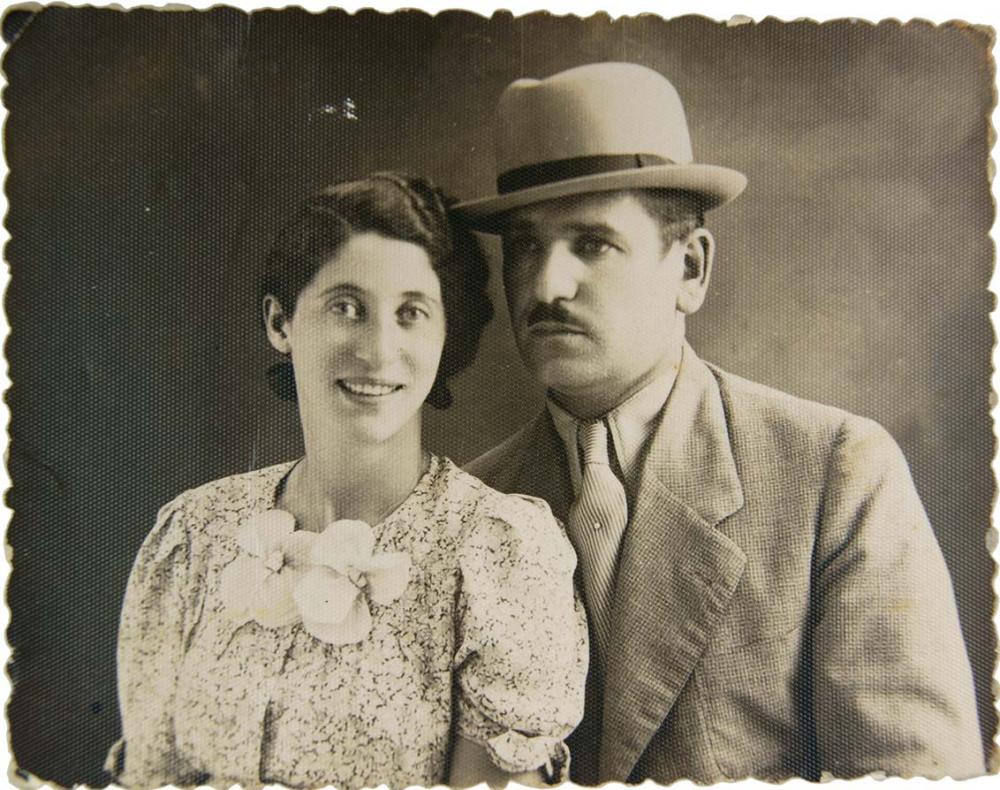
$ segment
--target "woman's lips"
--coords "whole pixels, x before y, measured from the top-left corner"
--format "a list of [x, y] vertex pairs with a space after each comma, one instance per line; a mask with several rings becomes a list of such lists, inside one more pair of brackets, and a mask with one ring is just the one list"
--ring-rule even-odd
[[337, 383], [340, 388], [350, 394], [356, 396], [370, 398], [383, 397], [404, 389], [404, 385], [374, 380], [360, 379], [340, 379]]

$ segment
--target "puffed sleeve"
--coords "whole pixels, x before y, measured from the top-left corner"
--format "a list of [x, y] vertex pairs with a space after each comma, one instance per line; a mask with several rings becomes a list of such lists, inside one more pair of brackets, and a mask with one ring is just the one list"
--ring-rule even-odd
[[969, 660], [965, 650], [949, 574], [900, 450], [890, 436], [873, 422], [853, 418], [843, 426], [829, 468], [827, 492], [817, 546], [816, 594], [818, 602], [813, 650], [813, 707], [816, 712], [816, 738], [822, 769], [836, 777], [847, 778], [879, 770], [891, 775], [964, 778], [984, 772]]
[[562, 741], [582, 719], [588, 657], [586, 615], [572, 584], [576, 558], [569, 541], [545, 501], [513, 495], [498, 495], [483, 502], [465, 531], [459, 553], [462, 578], [455, 663], [458, 688], [458, 734], [485, 747], [496, 766], [511, 773], [568, 765], [568, 752]]
[[181, 784], [188, 774], [176, 755], [173, 719], [174, 698], [189, 623], [191, 600], [190, 538], [184, 526], [183, 507], [179, 498], [161, 509], [154, 527], [145, 540], [134, 563], [127, 586], [119, 628], [117, 663], [119, 703], [122, 722], [122, 737], [111, 749], [105, 767], [118, 783], [128, 787], [156, 787], [171, 783]]

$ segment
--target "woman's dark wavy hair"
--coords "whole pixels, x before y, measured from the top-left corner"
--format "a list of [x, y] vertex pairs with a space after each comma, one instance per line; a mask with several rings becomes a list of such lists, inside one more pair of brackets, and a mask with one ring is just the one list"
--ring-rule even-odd
[[[446, 338], [436, 379], [426, 401], [436, 408], [447, 408], [453, 400], [447, 381], [473, 362], [484, 327], [493, 317], [493, 307], [487, 292], [489, 272], [485, 256], [473, 233], [450, 220], [449, 207], [455, 202], [425, 179], [384, 171], [356, 181], [339, 183], [326, 188], [304, 202], [289, 222], [281, 229], [269, 253], [259, 285], [258, 308], [266, 295], [275, 296], [287, 314], [293, 316], [298, 296], [318, 272], [353, 235], [369, 232], [422, 246], [440, 280], [446, 323]], [[286, 360], [271, 367], [267, 374], [272, 389], [283, 399], [294, 400], [296, 396], [292, 363]]]

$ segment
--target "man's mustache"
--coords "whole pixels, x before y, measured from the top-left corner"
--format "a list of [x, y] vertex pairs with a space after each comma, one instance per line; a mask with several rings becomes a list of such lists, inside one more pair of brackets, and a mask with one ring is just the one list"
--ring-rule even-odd
[[554, 302], [550, 305], [539, 301], [528, 313], [528, 317], [526, 323], [530, 326], [541, 321], [554, 321], [561, 324], [573, 324], [577, 323], [570, 314], [570, 312], [559, 302]]
[[573, 316], [567, 308], [560, 302], [552, 303], [538, 303], [527, 313], [526, 323], [528, 327], [540, 322], [553, 322], [566, 324], [579, 329], [586, 329], [585, 325]]

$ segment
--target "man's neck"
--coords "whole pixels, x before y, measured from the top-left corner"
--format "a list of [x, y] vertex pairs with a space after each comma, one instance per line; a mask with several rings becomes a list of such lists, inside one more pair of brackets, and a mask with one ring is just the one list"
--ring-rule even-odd
[[674, 351], [667, 355], [656, 365], [634, 380], [621, 387], [609, 386], [604, 381], [600, 385], [573, 393], [559, 392], [553, 389], [548, 390], [547, 396], [562, 409], [580, 421], [594, 420], [604, 416], [619, 407], [651, 383], [669, 375], [673, 378], [679, 370], [683, 351], [682, 343]]

